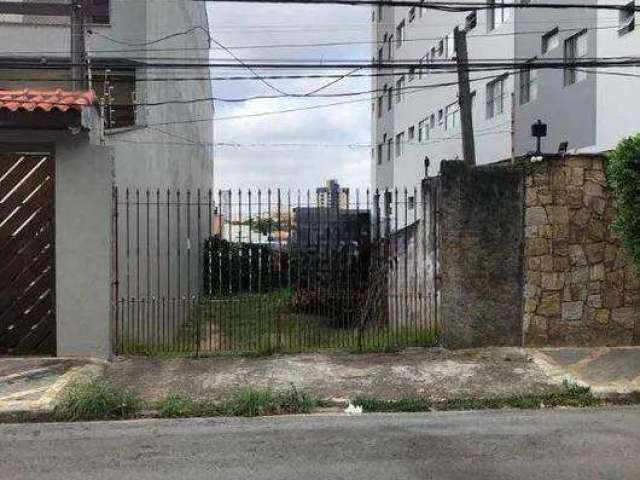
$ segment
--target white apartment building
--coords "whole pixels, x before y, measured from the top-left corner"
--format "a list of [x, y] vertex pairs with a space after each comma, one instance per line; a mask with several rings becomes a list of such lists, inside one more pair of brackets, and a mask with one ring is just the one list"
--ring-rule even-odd
[[[440, 160], [462, 158], [462, 148], [453, 34], [455, 26], [466, 30], [469, 60], [506, 61], [527, 61], [550, 59], [570, 61], [578, 58], [640, 56], [640, 33], [637, 28], [633, 1], [628, 4], [629, 10], [505, 8], [496, 0], [494, 8], [472, 12], [445, 12], [415, 7], [377, 7], [372, 12], [374, 62], [402, 61], [419, 63], [423, 67], [409, 70], [378, 70], [372, 81], [375, 94], [372, 106], [372, 182], [373, 188], [417, 187], [424, 175], [425, 156], [430, 160], [429, 175], [438, 174]], [[639, 68], [616, 67], [603, 69], [535, 69], [519, 71], [471, 71], [472, 110], [477, 164], [484, 164], [523, 155], [535, 149], [535, 139], [531, 137], [531, 125], [539, 119], [548, 125], [548, 134], [542, 144], [542, 152], [555, 152], [566, 142], [567, 151], [596, 152], [612, 149], [620, 139], [640, 131], [640, 98], [637, 94], [638, 78], [626, 74], [640, 74]], [[430, 62], [442, 63], [452, 61], [452, 71], [429, 71]]]

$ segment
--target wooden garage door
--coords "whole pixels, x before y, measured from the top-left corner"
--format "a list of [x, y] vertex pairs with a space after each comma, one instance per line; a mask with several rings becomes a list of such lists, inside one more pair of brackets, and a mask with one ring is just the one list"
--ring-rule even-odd
[[14, 154], [0, 153], [0, 355], [13, 354], [55, 354], [55, 330], [54, 209], [54, 160], [52, 155], [44, 153]]

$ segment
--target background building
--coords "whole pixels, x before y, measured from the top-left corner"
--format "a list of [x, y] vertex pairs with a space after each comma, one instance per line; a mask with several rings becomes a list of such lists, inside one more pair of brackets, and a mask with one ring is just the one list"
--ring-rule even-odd
[[[430, 159], [429, 175], [437, 174], [441, 159], [462, 158], [461, 135], [456, 72], [429, 71], [430, 62], [444, 63], [455, 59], [453, 31], [456, 26], [467, 31], [468, 54], [471, 61], [482, 59], [517, 61], [553, 59], [569, 61], [582, 58], [632, 56], [640, 52], [640, 33], [635, 30], [634, 2], [629, 3], [629, 11], [582, 9], [518, 9], [502, 7], [495, 1], [495, 8], [469, 13], [441, 12], [413, 7], [378, 7], [372, 12], [374, 45], [372, 55], [374, 62], [400, 60], [418, 63], [424, 67], [411, 70], [383, 70], [389, 74], [373, 77], [373, 89], [379, 92], [372, 105], [372, 183], [374, 188], [410, 187], [417, 186], [424, 173], [425, 155]], [[633, 93], [635, 82], [632, 78], [615, 74], [638, 74], [638, 67], [598, 69], [597, 73], [586, 69], [543, 69], [539, 70], [470, 72], [477, 163], [484, 164], [524, 154], [535, 149], [535, 142], [531, 135], [531, 125], [539, 119], [548, 124], [548, 135], [543, 141], [544, 152], [555, 152], [566, 141], [568, 151], [595, 152], [611, 149], [619, 140], [640, 130], [640, 118], [632, 113], [640, 107], [640, 99]], [[439, 84], [451, 84], [447, 86], [428, 87]]]
[[330, 179], [325, 182], [325, 186], [317, 188], [316, 191], [317, 199], [316, 199], [318, 207], [338, 207], [344, 209], [349, 207], [349, 188], [344, 187], [340, 187], [339, 183], [334, 179]]

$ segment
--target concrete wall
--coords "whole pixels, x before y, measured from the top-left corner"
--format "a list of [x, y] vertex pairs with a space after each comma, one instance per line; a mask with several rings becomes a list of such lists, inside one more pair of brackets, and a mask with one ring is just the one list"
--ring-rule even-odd
[[91, 145], [83, 138], [62, 139], [56, 143], [56, 310], [58, 356], [87, 356], [105, 358], [111, 353], [111, 231], [113, 158], [111, 149], [106, 146]]
[[389, 243], [390, 253], [387, 292], [388, 323], [394, 328], [406, 327], [417, 330], [437, 329], [438, 320], [437, 316], [436, 285], [437, 261], [436, 228], [436, 216], [438, 197], [438, 178], [423, 180], [420, 196], [417, 198], [413, 216], [408, 216], [409, 224], [391, 235]]
[[[212, 118], [213, 106], [211, 101], [136, 107], [136, 127], [111, 130], [107, 134], [106, 143], [114, 147], [117, 184], [124, 188], [213, 188], [212, 148], [208, 146], [188, 146], [171, 144], [208, 143], [213, 141], [212, 121], [156, 126], [152, 124], [196, 119], [205, 120]], [[90, 25], [95, 34], [87, 36], [87, 48], [90, 58], [156, 63], [193, 61], [209, 62], [207, 33], [199, 29], [149, 46], [127, 46], [120, 43], [140, 44], [199, 26], [209, 28], [205, 2], [194, 2], [186, 0], [166, 1], [146, 0], [124, 1], [112, 0], [110, 7], [110, 25]], [[54, 25], [4, 22], [0, 24], [0, 43], [4, 48], [3, 58], [19, 57], [28, 58], [69, 58], [69, 25]], [[172, 69], [145, 69], [141, 67], [136, 70], [136, 79], [182, 77], [201, 78], [197, 81], [162, 81], [158, 82], [138, 81], [136, 85], [136, 103], [153, 103], [171, 100], [190, 100], [211, 97], [211, 85], [207, 68]], [[68, 87], [68, 83], [45, 83], [25, 80], [19, 83], [6, 83], [11, 87], [22, 88], [27, 86]], [[32, 77], [34, 72], [24, 71], [24, 78]], [[116, 42], [99, 35], [110, 36]], [[116, 99], [128, 102], [132, 99]], [[104, 92], [96, 92], [100, 97]]]
[[521, 171], [497, 167], [469, 168], [460, 162], [444, 162], [441, 176], [439, 240], [438, 253], [441, 278], [440, 304], [439, 308], [442, 327], [442, 340], [445, 347], [455, 348], [520, 345], [522, 341], [522, 213], [523, 185]]
[[549, 158], [544, 162], [530, 167], [526, 177], [525, 232], [526, 236], [524, 332], [526, 345], [628, 345], [636, 342], [640, 323], [640, 280], [635, 274], [618, 235], [612, 227], [614, 212], [611, 195], [606, 186], [603, 157], [594, 156], [576, 156], [564, 158]]

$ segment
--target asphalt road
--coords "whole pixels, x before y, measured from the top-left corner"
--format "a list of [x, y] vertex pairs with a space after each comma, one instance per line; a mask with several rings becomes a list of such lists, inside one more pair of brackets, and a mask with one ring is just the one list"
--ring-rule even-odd
[[619, 408], [615, 409], [580, 410], [473, 412], [386, 415], [289, 417], [246, 419], [143, 420], [139, 421], [60, 424], [0, 425], [0, 478], [16, 480], [31, 479], [209, 479], [303, 479], [308, 480], [323, 479], [465, 479], [541, 479], [548, 480], [581, 479], [640, 479], [640, 408]]

